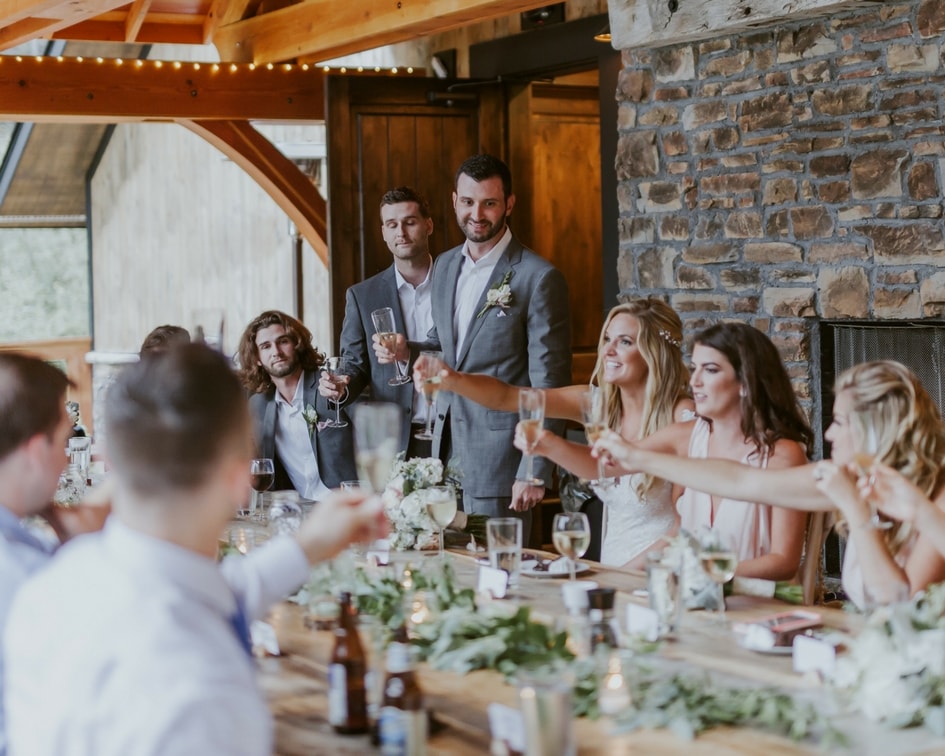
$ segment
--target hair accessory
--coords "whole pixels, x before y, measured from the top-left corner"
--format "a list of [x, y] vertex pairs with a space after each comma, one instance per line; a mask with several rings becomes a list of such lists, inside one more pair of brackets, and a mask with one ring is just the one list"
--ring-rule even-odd
[[681, 348], [681, 341], [673, 337], [671, 333], [664, 329], [659, 329], [659, 334], [662, 339], [669, 344], [677, 348]]

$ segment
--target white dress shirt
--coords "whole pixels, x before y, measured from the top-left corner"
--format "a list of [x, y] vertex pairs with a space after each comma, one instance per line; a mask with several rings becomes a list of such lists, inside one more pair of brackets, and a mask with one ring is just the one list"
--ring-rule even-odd
[[[432, 311], [430, 268], [424, 281], [415, 287], [405, 279], [395, 266], [394, 270], [399, 301], [405, 325], [407, 340], [417, 342], [424, 341], [433, 324]], [[413, 406], [412, 423], [424, 423], [427, 418], [427, 405], [421, 391], [415, 391]]]
[[[40, 539], [22, 525], [18, 517], [4, 507], [0, 506], [0, 635], [1, 639], [15, 594], [27, 578], [49, 562], [54, 548]], [[3, 701], [3, 683], [4, 673], [3, 654], [0, 650], [0, 756], [6, 756], [6, 737]]]
[[272, 750], [272, 719], [255, 681], [254, 666], [230, 622], [240, 595], [249, 617], [259, 616], [267, 604], [300, 584], [308, 576], [308, 566], [299, 546], [292, 539], [279, 539], [247, 556], [232, 558], [222, 570], [211, 559], [129, 528], [112, 518], [103, 532], [77, 538], [65, 545], [54, 560], [21, 588], [10, 614], [3, 652], [8, 660], [6, 694], [10, 756], [172, 756], [268, 756]]
[[312, 443], [311, 432], [303, 414], [305, 373], [296, 384], [296, 390], [291, 403], [285, 400], [279, 391], [275, 391], [276, 414], [274, 438], [277, 453], [296, 491], [304, 498], [317, 501], [325, 497], [330, 491], [321, 479], [317, 458]]
[[454, 330], [457, 358], [460, 353], [469, 329], [477, 313], [476, 309], [492, 275], [494, 268], [511, 241], [512, 237], [510, 229], [506, 226], [505, 232], [495, 246], [485, 255], [477, 261], [473, 260], [468, 251], [468, 241], [464, 245], [462, 251], [463, 261], [456, 288], [454, 303]]

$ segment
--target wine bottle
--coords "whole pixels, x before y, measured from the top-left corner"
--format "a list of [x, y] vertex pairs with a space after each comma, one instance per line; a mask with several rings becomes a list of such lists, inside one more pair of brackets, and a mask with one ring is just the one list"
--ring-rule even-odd
[[350, 592], [341, 593], [339, 620], [335, 630], [335, 643], [329, 669], [329, 722], [336, 731], [343, 734], [354, 734], [367, 733], [369, 729], [365, 683], [366, 659], [355, 624]]

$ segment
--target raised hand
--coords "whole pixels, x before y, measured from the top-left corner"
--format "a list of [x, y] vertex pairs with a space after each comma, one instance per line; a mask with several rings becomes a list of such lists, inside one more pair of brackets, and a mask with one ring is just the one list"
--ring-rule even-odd
[[914, 522], [923, 508], [935, 506], [923, 492], [896, 470], [877, 462], [873, 467], [869, 483], [861, 486], [861, 493], [870, 499], [883, 514], [893, 519], [905, 522]]
[[[403, 362], [409, 362], [410, 355], [405, 336], [400, 333], [389, 335], [382, 339], [381, 334], [374, 334], [372, 337], [372, 344], [376, 358], [380, 364], [390, 364], [396, 361]], [[388, 349], [385, 343], [393, 347]]]
[[592, 455], [604, 461], [606, 471], [609, 467], [611, 472], [615, 473], [618, 466], [627, 472], [638, 472], [639, 465], [637, 461], [638, 448], [633, 444], [625, 440], [618, 434], [611, 430], [604, 430], [592, 447]]
[[343, 400], [347, 392], [347, 386], [350, 381], [350, 376], [342, 374], [332, 374], [323, 370], [319, 379], [318, 387], [320, 395], [329, 399], [339, 401]]

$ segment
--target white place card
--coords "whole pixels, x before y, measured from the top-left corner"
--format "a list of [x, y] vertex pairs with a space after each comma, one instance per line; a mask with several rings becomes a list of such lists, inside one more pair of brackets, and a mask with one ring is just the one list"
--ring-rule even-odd
[[836, 646], [827, 640], [800, 635], [794, 638], [793, 645], [793, 668], [795, 672], [803, 674], [811, 671], [816, 672], [823, 676], [828, 676], [833, 672], [836, 662]]
[[659, 616], [655, 610], [631, 603], [627, 605], [627, 613], [626, 617], [627, 625], [627, 630], [629, 634], [642, 637], [648, 641], [656, 641], [659, 637]]
[[477, 586], [477, 592], [489, 594], [494, 598], [504, 598], [508, 590], [509, 574], [504, 570], [483, 565], [479, 567]]
[[502, 744], [509, 750], [525, 753], [525, 730], [522, 715], [518, 709], [497, 703], [492, 703], [487, 708], [491, 734], [493, 742]]
[[250, 633], [252, 644], [254, 649], [263, 649], [266, 654], [273, 656], [280, 656], [280, 649], [274, 628], [270, 625], [264, 622], [256, 620], [252, 622], [250, 626]]

